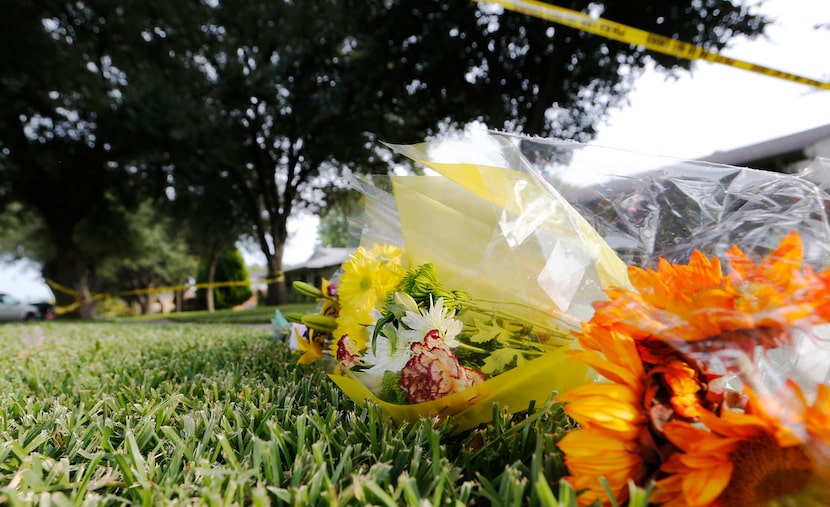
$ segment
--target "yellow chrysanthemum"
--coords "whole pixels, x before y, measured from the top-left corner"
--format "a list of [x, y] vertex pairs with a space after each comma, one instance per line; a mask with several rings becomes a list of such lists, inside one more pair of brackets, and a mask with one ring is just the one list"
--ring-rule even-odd
[[393, 290], [400, 282], [405, 270], [401, 264], [400, 258], [402, 253], [400, 248], [377, 246], [368, 251], [361, 247], [343, 265], [343, 270], [338, 288], [338, 295], [341, 307], [356, 311], [368, 311], [374, 308], [379, 309], [389, 292]]
[[669, 476], [658, 482], [652, 500], [668, 507], [726, 507], [740, 505], [766, 505], [774, 501], [799, 498], [807, 505], [824, 505], [830, 498], [827, 487], [828, 471], [827, 452], [830, 448], [826, 427], [816, 428], [830, 417], [830, 404], [826, 403], [830, 390], [827, 386], [819, 386], [819, 395], [814, 405], [810, 406], [796, 384], [788, 383], [788, 392], [777, 397], [759, 397], [751, 393], [746, 413], [724, 411], [720, 416], [710, 413], [700, 414], [701, 427], [678, 421], [669, 422], [664, 427], [666, 437], [679, 449], [660, 469]]
[[368, 250], [361, 247], [344, 263], [338, 287], [338, 298], [340, 307], [333, 349], [336, 350], [337, 340], [344, 334], [348, 334], [360, 350], [365, 348], [367, 341], [365, 326], [372, 322], [370, 315], [373, 309], [381, 309], [389, 293], [397, 287], [405, 272], [401, 259], [403, 251], [398, 247], [383, 245], [376, 245]]
[[336, 338], [331, 347], [333, 352], [336, 352], [339, 339], [344, 335], [348, 335], [354, 343], [357, 350], [364, 350], [367, 346], [369, 338], [367, 328], [373, 321], [369, 311], [356, 311], [344, 306], [344, 308], [342, 308], [338, 317], [336, 320], [337, 326], [333, 333]]
[[378, 262], [384, 265], [389, 265], [391, 269], [397, 273], [397, 276], [402, 276], [405, 270], [402, 266], [403, 249], [395, 245], [381, 244], [375, 244], [370, 248], [369, 252]]

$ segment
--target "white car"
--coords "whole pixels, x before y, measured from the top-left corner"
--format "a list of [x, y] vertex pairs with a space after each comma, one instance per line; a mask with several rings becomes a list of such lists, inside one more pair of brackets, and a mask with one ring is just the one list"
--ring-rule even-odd
[[39, 314], [38, 308], [32, 305], [24, 303], [9, 294], [4, 293], [0, 293], [0, 321], [22, 321], [33, 320], [37, 318]]

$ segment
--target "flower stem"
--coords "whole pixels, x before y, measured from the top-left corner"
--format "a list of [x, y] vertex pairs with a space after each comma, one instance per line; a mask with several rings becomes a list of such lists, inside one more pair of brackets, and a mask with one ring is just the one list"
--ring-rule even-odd
[[[515, 313], [505, 309], [487, 306], [480, 303], [488, 303], [496, 305], [505, 304], [505, 302], [492, 301], [483, 299], [469, 299], [465, 300], [457, 300], [459, 306], [463, 306], [467, 309], [501, 317], [518, 324], [527, 323], [536, 328], [567, 340], [571, 340], [570, 331], [580, 328], [579, 322], [569, 316], [557, 313], [556, 318], [563, 323], [561, 328], [553, 328], [547, 325], [532, 321], [529, 321]], [[513, 302], [508, 304], [515, 305], [532, 311], [536, 311], [527, 304]]]
[[458, 347], [467, 350], [480, 353], [489, 353], [490, 351], [464, 343], [465, 342], [458, 341], [459, 344]]

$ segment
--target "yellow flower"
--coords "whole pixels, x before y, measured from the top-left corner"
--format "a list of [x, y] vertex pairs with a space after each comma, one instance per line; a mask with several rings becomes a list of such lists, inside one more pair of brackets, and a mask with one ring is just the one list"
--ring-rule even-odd
[[297, 363], [302, 365], [309, 364], [319, 359], [323, 356], [323, 349], [326, 336], [321, 335], [310, 328], [307, 329], [308, 339], [300, 331], [300, 326], [291, 326], [297, 340], [297, 345], [299, 350], [302, 354]]
[[332, 346], [332, 351], [336, 353], [337, 347], [337, 343], [342, 336], [348, 335], [353, 341], [357, 350], [361, 351], [366, 348], [369, 338], [367, 328], [373, 321], [369, 311], [357, 311], [347, 307], [340, 309], [340, 314], [336, 320], [337, 326], [332, 335], [336, 338]]
[[381, 310], [387, 297], [399, 284], [405, 272], [401, 259], [403, 252], [399, 247], [383, 245], [375, 245], [369, 251], [361, 247], [343, 264], [343, 270], [337, 290], [340, 307], [338, 319], [338, 328], [335, 332], [335, 338], [332, 348], [336, 351], [338, 339], [344, 334], [348, 334], [355, 343], [359, 350], [365, 349], [368, 339], [366, 335], [365, 326], [372, 323], [371, 314], [372, 309]]
[[388, 265], [390, 269], [397, 272], [398, 276], [402, 276], [405, 270], [401, 265], [402, 263], [403, 251], [399, 246], [384, 244], [375, 244], [370, 248], [369, 252], [381, 265]]
[[322, 301], [320, 313], [322, 315], [334, 317], [336, 318], [339, 312], [339, 302], [337, 298], [337, 284], [330, 281], [330, 280], [323, 278], [321, 285], [321, 292], [326, 296]]
[[361, 247], [343, 265], [343, 270], [338, 288], [338, 296], [342, 307], [354, 310], [368, 311], [373, 308], [380, 309], [388, 293], [395, 289], [403, 276], [405, 270], [401, 264], [400, 258], [402, 253], [400, 249], [393, 247], [377, 246], [368, 251]]
[[608, 501], [607, 494], [599, 479], [605, 478], [618, 502], [627, 501], [629, 480], [641, 480], [646, 472], [645, 460], [654, 451], [641, 444], [647, 428], [644, 412], [644, 367], [639, 357], [635, 342], [623, 334], [586, 322], [579, 340], [585, 350], [570, 352], [574, 357], [588, 364], [613, 383], [587, 385], [573, 389], [557, 397], [558, 401], [566, 402], [565, 411], [580, 425], [580, 429], [569, 432], [558, 444], [565, 456], [565, 462], [570, 474], [567, 479], [577, 490], [587, 490], [578, 497], [581, 505], [589, 505], [598, 499]]
[[810, 407], [798, 386], [790, 381], [788, 392], [775, 397], [759, 397], [751, 393], [746, 413], [724, 411], [719, 417], [709, 411], [701, 414], [700, 421], [705, 428], [678, 421], [669, 422], [664, 427], [666, 437], [679, 449], [660, 469], [669, 476], [658, 482], [652, 500], [670, 507], [691, 506], [705, 506], [766, 505], [772, 502], [798, 498], [800, 502], [820, 502], [809, 505], [825, 505], [830, 498], [828, 487], [827, 452], [830, 448], [826, 427], [813, 431], [811, 424], [800, 426], [794, 423], [810, 420], [814, 422], [827, 421], [830, 416], [830, 406], [826, 403], [830, 390], [827, 386], [820, 386], [817, 401]]
[[591, 505], [599, 499], [603, 505], [610, 505], [610, 501], [599, 479], [605, 477], [618, 503], [626, 502], [628, 496], [627, 481], [631, 479], [642, 479], [643, 459], [638, 453], [635, 443], [611, 436], [597, 429], [580, 429], [569, 433], [557, 444], [566, 456], [566, 465], [570, 474], [566, 479], [577, 491], [585, 491], [577, 498], [580, 505]]

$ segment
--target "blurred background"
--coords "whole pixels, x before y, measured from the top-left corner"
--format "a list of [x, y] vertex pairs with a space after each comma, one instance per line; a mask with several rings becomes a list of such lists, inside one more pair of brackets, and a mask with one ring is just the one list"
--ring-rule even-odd
[[[776, 170], [791, 170], [792, 161], [830, 153], [830, 91], [707, 62], [678, 59], [505, 10], [498, 5], [468, 1], [202, 1], [179, 5], [158, 1], [86, 2], [0, 0], [7, 14], [0, 23], [0, 189], [0, 290], [27, 301], [52, 300], [65, 316], [90, 317], [101, 311], [166, 311], [201, 308], [283, 304], [293, 297], [287, 287], [293, 277], [313, 282], [343, 261], [357, 242], [349, 223], [360, 203], [345, 181], [349, 175], [419, 170], [388, 152], [380, 142], [413, 143], [461, 132], [489, 129], [559, 138], [629, 150]], [[830, 3], [812, 0], [729, 1], [725, 0], [613, 1], [561, 1], [558, 5], [699, 45], [721, 54], [827, 82], [830, 71], [824, 50], [830, 43]], [[192, 290], [192, 283], [220, 281], [251, 282], [232, 296]], [[753, 157], [773, 145], [784, 151]]]

